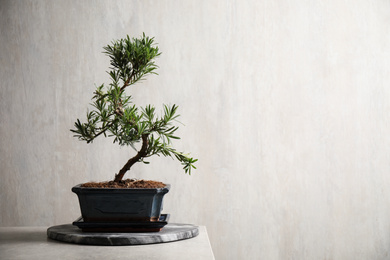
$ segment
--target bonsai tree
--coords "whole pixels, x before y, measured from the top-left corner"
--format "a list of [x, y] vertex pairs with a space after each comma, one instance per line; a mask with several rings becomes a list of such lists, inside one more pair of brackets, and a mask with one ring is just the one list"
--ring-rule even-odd
[[[140, 39], [127, 37], [123, 39], [113, 41], [111, 45], [104, 47], [104, 53], [109, 56], [111, 65], [109, 73], [111, 84], [97, 86], [92, 99], [93, 111], [87, 111], [86, 122], [82, 123], [79, 119], [75, 122], [74, 129], [70, 129], [78, 139], [90, 143], [99, 136], [112, 137], [114, 142], [122, 146], [130, 146], [136, 151], [135, 155], [127, 161], [115, 176], [114, 182], [120, 183], [128, 170], [137, 162], [149, 163], [144, 159], [155, 155], [176, 158], [183, 166], [185, 173], [191, 174], [191, 168], [197, 168], [193, 165], [197, 160], [184, 153], [178, 151], [172, 147], [171, 139], [180, 139], [175, 134], [178, 128], [173, 124], [179, 116], [177, 112], [178, 106], [163, 105], [163, 116], [157, 116], [154, 106], [150, 105], [140, 108], [132, 103], [131, 98], [125, 91], [144, 78], [149, 74], [156, 74], [157, 66], [153, 60], [161, 54], [158, 47], [154, 45], [154, 38], [146, 37], [144, 33]], [[134, 144], [141, 143], [141, 147], [138, 150]]]

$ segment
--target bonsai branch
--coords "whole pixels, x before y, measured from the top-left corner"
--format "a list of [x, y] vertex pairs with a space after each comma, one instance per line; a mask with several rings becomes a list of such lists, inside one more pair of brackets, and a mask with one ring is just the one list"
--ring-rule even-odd
[[123, 178], [124, 174], [128, 171], [129, 171], [132, 166], [133, 165], [138, 162], [143, 158], [147, 156], [148, 138], [149, 134], [143, 134], [142, 137], [142, 146], [140, 150], [137, 154], [137, 155], [128, 160], [127, 162], [119, 172], [119, 173], [115, 175], [114, 183], [115, 182], [120, 182]]
[[120, 88], [120, 92], [123, 92], [126, 87], [129, 86], [131, 78], [130, 76], [126, 81], [125, 83], [124, 81], [124, 85]]
[[106, 132], [110, 127], [114, 125], [114, 122], [111, 122], [111, 123], [105, 126], [102, 130], [92, 137], [89, 141], [90, 142], [92, 141], [100, 135]]
[[135, 81], [136, 72], [133, 71], [132, 73], [124, 83], [122, 87], [120, 89], [121, 94], [125, 89], [127, 87], [130, 85], [131, 82], [132, 84], [136, 82]]

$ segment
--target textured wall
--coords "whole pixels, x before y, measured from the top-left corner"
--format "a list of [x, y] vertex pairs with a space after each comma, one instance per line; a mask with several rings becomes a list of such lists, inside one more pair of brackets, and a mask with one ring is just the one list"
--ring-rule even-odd
[[110, 140], [99, 140], [90, 145], [76, 141], [69, 131], [77, 117], [83, 118], [95, 84], [107, 82], [108, 59], [102, 54], [102, 47], [112, 40], [126, 35], [139, 36], [142, 32], [155, 37], [163, 53], [159, 60], [159, 75], [133, 87], [134, 102], [141, 105], [151, 103], [159, 107], [164, 103], [179, 105], [184, 127], [179, 131], [183, 139], [176, 146], [199, 158], [198, 169], [191, 177], [184, 175], [178, 162], [164, 158], [154, 158], [150, 166], [137, 165], [133, 171], [133, 177], [160, 180], [172, 184], [172, 189], [166, 198], [164, 211], [171, 214], [172, 221], [207, 225], [216, 259], [390, 259], [390, 87], [390, 3], [384, 0], [278, 1], [265, 0], [233, 1], [218, 0], [202, 1], [0, 1], [0, 226], [54, 225], [71, 222], [80, 215], [76, 197], [70, 190], [73, 185], [86, 181], [110, 179], [132, 153], [131, 149], [112, 146]]

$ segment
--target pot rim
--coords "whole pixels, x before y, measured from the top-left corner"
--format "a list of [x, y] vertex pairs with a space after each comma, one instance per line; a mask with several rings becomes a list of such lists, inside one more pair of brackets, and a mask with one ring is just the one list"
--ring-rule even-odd
[[91, 192], [95, 191], [98, 192], [102, 192], [131, 193], [154, 193], [167, 192], [169, 191], [171, 186], [170, 184], [166, 184], [166, 186], [162, 188], [107, 188], [87, 187], [81, 187], [82, 183], [78, 184], [73, 187], [72, 188], [72, 192], [77, 193], [85, 191], [87, 192]]

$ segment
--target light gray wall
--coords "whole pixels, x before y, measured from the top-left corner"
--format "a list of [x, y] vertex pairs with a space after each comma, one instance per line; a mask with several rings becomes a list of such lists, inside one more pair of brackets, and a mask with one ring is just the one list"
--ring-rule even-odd
[[80, 215], [77, 198], [70, 190], [73, 185], [92, 180], [110, 180], [131, 154], [132, 150], [111, 145], [111, 140], [98, 140], [91, 146], [73, 139], [70, 130], [76, 118], [84, 118], [95, 84], [107, 82], [108, 59], [102, 54], [102, 48], [112, 40], [126, 35], [139, 36], [142, 32], [155, 37], [163, 53], [159, 60], [159, 74], [132, 88], [135, 103], [141, 105], [151, 103], [159, 107], [164, 103], [179, 105], [184, 127], [179, 131], [183, 139], [176, 146], [199, 158], [198, 169], [192, 176], [184, 175], [178, 162], [164, 158], [154, 158], [150, 166], [137, 165], [129, 177], [156, 179], [172, 184], [172, 190], [166, 197], [164, 211], [171, 214], [171, 222], [193, 223], [207, 226], [216, 259], [390, 259], [390, 86], [390, 2], [384, 0], [280, 1], [264, 0], [236, 1], [215, 0], [197, 1], [11, 1], [1, 0], [0, 8], [0, 226], [28, 226], [70, 223]]

